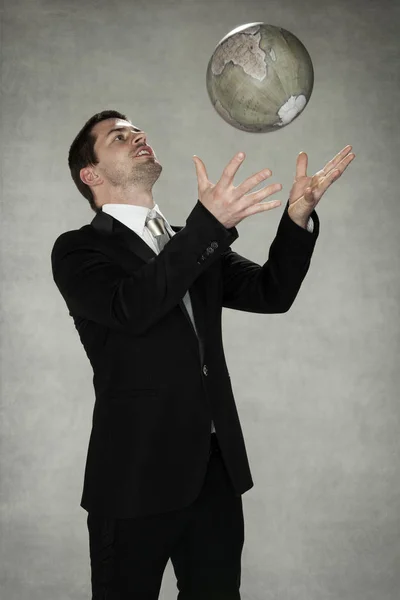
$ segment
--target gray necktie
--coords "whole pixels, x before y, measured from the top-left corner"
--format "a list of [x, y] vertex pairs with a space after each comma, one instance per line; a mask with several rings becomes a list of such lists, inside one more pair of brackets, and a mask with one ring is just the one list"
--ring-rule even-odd
[[161, 217], [154, 217], [148, 216], [146, 221], [146, 225], [149, 230], [152, 234], [154, 238], [160, 252], [161, 252], [167, 242], [169, 241], [170, 237], [166, 229], [164, 219]]

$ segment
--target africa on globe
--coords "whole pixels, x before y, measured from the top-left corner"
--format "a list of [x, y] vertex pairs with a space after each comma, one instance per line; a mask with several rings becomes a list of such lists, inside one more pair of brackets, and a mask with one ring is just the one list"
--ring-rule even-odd
[[254, 133], [272, 132], [281, 129], [298, 117], [308, 103], [312, 93], [314, 81], [313, 65], [308, 51], [297, 37], [285, 29], [260, 22], [243, 25], [234, 29], [219, 42], [209, 62], [206, 77], [207, 90], [211, 101], [218, 114], [229, 124], [243, 131]]

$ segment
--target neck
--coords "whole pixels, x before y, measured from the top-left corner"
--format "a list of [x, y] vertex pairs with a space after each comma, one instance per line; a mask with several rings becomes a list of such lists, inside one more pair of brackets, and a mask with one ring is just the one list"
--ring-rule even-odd
[[155, 205], [152, 194], [152, 190], [134, 189], [129, 189], [113, 188], [98, 201], [99, 206], [106, 204], [122, 204], [139, 206], [143, 206], [152, 209]]

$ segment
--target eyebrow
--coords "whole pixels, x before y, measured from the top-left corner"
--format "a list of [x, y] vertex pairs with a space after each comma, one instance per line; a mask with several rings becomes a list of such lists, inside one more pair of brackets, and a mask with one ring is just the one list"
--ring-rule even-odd
[[119, 128], [114, 128], [109, 131], [106, 136], [106, 140], [112, 133], [119, 132], [124, 132], [128, 130], [132, 130], [135, 132], [140, 132], [141, 130], [135, 127], [130, 128], [126, 127], [117, 127]]

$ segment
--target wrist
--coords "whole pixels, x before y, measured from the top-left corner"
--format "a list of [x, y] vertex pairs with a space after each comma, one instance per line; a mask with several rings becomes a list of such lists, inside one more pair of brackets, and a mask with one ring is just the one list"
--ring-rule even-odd
[[292, 221], [302, 228], [305, 229], [307, 229], [308, 218], [304, 220], [305, 219], [297, 219], [290, 216], [290, 212], [289, 214], [289, 218], [290, 217]]

